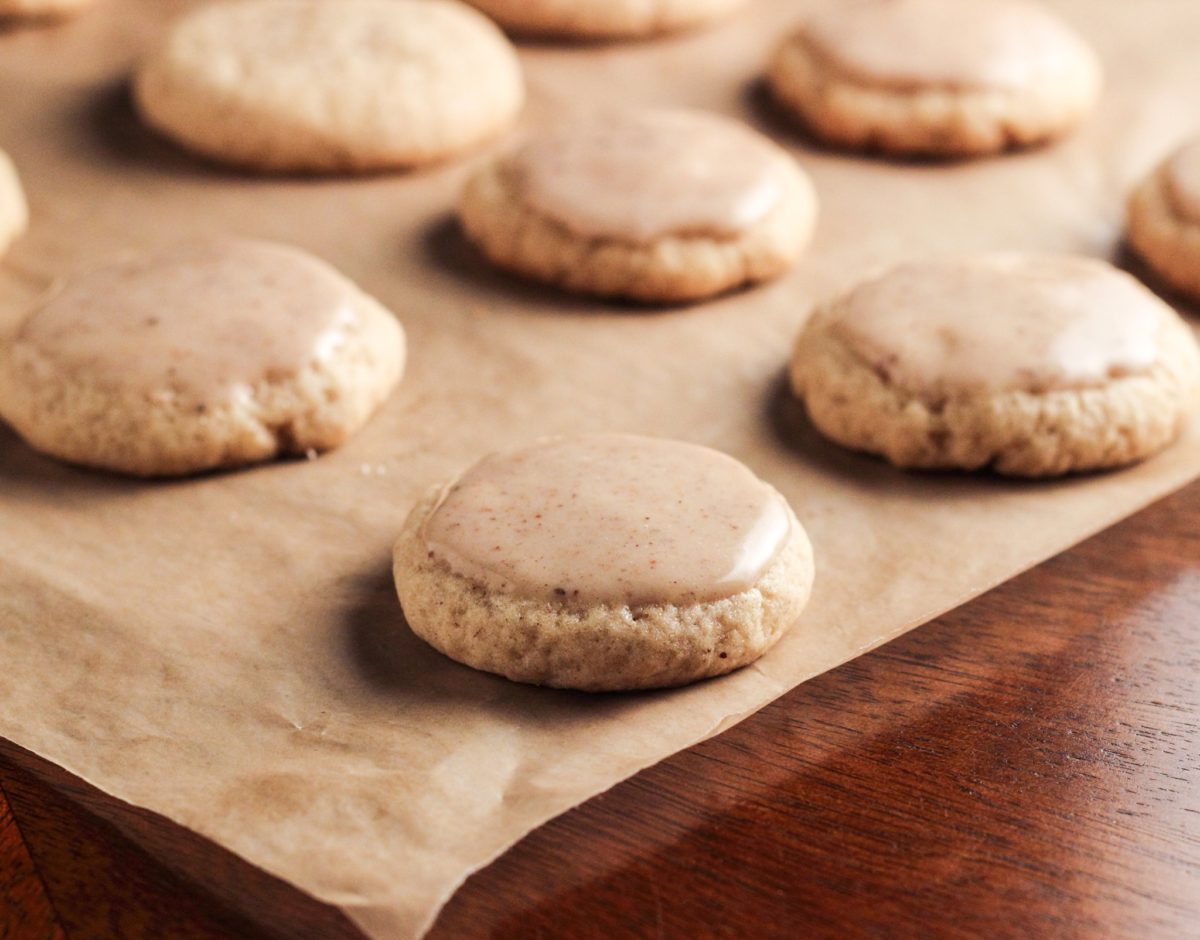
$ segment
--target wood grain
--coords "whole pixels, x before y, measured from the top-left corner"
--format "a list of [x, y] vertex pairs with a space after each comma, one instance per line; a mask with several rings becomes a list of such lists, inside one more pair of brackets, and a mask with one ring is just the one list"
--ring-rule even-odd
[[[460, 891], [435, 926], [434, 938], [916, 936], [1182, 937], [1200, 935], [1200, 488], [1199, 483], [1028, 574], [884, 648], [803, 686], [717, 739], [675, 756], [534, 832]], [[11, 810], [0, 809], [0, 937], [56, 937], [55, 911], [69, 937], [356, 936], [342, 916], [159, 817], [117, 803], [10, 744], [0, 746], [0, 779]]]

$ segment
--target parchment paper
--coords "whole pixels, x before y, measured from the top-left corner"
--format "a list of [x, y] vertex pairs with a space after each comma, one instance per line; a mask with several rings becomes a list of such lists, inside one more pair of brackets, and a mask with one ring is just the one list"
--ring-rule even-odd
[[[786, 142], [817, 181], [823, 214], [814, 251], [782, 282], [687, 310], [649, 313], [567, 298], [490, 274], [462, 244], [447, 213], [472, 161], [412, 175], [336, 181], [254, 179], [201, 165], [140, 130], [120, 85], [131, 62], [183, 3], [164, 0], [113, 0], [68, 26], [0, 35], [0, 141], [20, 166], [32, 201], [34, 228], [2, 266], [8, 325], [30, 293], [58, 274], [192, 234], [229, 231], [294, 242], [332, 261], [398, 313], [411, 338], [411, 368], [398, 393], [358, 438], [326, 457], [179, 482], [139, 483], [65, 468], [32, 454], [7, 430], [0, 437], [0, 732], [123, 799], [161, 812], [343, 910], [371, 935], [419, 935], [463, 878], [540, 823], [665, 756], [730, 726], [796, 684], [890, 639], [1110, 524], [1200, 474], [1200, 426], [1167, 454], [1126, 472], [1046, 484], [903, 473], [822, 444], [799, 420], [780, 384], [786, 352], [811, 303], [872, 266], [909, 256], [981, 249], [1058, 249], [1113, 256], [1124, 195], [1137, 177], [1200, 121], [1200, 5], [1184, 0], [1065, 0], [1057, 4], [1101, 50], [1110, 84], [1100, 116], [1077, 137], [1049, 150], [963, 165], [897, 164], [820, 152], [773, 118], [754, 79], [772, 43], [808, 6], [797, 0], [756, 0], [745, 14], [710, 32], [640, 45], [524, 48], [532, 100], [523, 122], [532, 127], [574, 107], [616, 102], [684, 105], [736, 113]], [[657, 695], [590, 696], [523, 687], [451, 664], [407, 631], [389, 579], [390, 546], [415, 495], [486, 453], [544, 434], [594, 428], [661, 434], [719, 447], [745, 461], [789, 497], [817, 547], [818, 585], [803, 622], [760, 664], [720, 680]]]

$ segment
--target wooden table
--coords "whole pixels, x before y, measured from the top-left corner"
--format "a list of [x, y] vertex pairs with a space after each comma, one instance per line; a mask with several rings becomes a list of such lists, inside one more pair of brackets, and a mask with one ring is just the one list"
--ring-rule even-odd
[[[1200, 937], [1200, 483], [870, 656], [806, 684], [719, 738], [681, 753], [538, 830], [466, 884], [439, 919], [434, 938], [799, 937], [821, 936]], [[15, 746], [0, 742], [0, 937], [357, 937], [344, 917], [161, 818], [117, 803]]]

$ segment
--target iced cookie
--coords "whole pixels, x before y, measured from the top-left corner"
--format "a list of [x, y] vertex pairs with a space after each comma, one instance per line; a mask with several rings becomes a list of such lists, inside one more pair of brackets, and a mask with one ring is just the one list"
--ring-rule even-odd
[[28, 209], [24, 193], [15, 168], [10, 158], [0, 150], [0, 255], [2, 255], [25, 230], [28, 224]]
[[584, 116], [534, 135], [515, 151], [484, 168], [468, 182], [460, 203], [460, 218], [468, 237], [498, 266], [572, 291], [652, 302], [690, 302], [781, 274], [795, 262], [809, 242], [816, 217], [816, 197], [806, 174], [774, 143], [731, 119], [701, 112], [666, 110], [623, 110]]
[[1092, 110], [1099, 93], [1102, 72], [1095, 54], [1071, 28], [1033, 0], [827, 0], [782, 44], [769, 68], [769, 82], [775, 97], [817, 137], [837, 146], [898, 154], [961, 157], [987, 154], [1055, 139], [1073, 128]]
[[522, 682], [587, 690], [616, 690], [672, 686], [728, 672], [758, 659], [798, 617], [809, 597], [814, 571], [810, 541], [783, 497], [738, 461], [706, 447], [615, 433], [545, 439], [517, 451], [485, 458], [452, 483], [430, 492], [410, 513], [394, 552], [394, 576], [406, 619], [415, 633], [454, 660]]
[[453, 0], [245, 0], [203, 6], [182, 17], [135, 73], [134, 94], [139, 111], [148, 123], [191, 150], [213, 159], [260, 170], [314, 172], [364, 171], [417, 166], [450, 157], [495, 135], [513, 121], [523, 102], [523, 81], [515, 52], [503, 34], [481, 14]]
[[1200, 138], [1185, 145], [1159, 166], [1134, 193], [1130, 202], [1127, 235], [1128, 243], [1165, 282], [1194, 301], [1200, 301]]
[[396, 384], [404, 363], [404, 336], [394, 316], [328, 265], [296, 248], [236, 238], [189, 242], [163, 254], [125, 261], [76, 276], [52, 292], [26, 319], [10, 346], [0, 352], [0, 415], [35, 449], [72, 463], [141, 476], [178, 475], [336, 447], [363, 424]]
[[7, 18], [26, 19], [56, 19], [74, 14], [94, 4], [97, 0], [0, 0], [0, 20]]
[[880, 454], [899, 467], [980, 469], [988, 466], [1003, 474], [1037, 477], [1120, 466], [1145, 458], [1172, 443], [1196, 402], [1200, 381], [1200, 355], [1194, 335], [1176, 313], [1133, 278], [1100, 261], [1072, 257], [992, 255], [973, 258], [904, 264], [863, 283], [816, 312], [796, 343], [790, 371], [793, 390], [803, 399], [814, 425], [826, 436], [847, 447]]
[[671, 32], [698, 26], [720, 19], [745, 4], [746, 0], [469, 0], [476, 6], [505, 27], [521, 34], [587, 39], [610, 39], [635, 38]]

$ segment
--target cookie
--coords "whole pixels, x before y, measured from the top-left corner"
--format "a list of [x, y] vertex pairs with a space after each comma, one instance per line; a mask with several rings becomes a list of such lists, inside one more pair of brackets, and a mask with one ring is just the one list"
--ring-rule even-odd
[[1128, 243], [1165, 283], [1194, 301], [1200, 301], [1200, 137], [1185, 145], [1166, 160], [1136, 189], [1130, 201], [1126, 236]]
[[26, 199], [15, 168], [11, 160], [6, 153], [0, 150], [0, 256], [4, 253], [11, 245], [27, 228], [29, 215]]
[[543, 439], [518, 451], [486, 457], [451, 484], [434, 489], [411, 510], [394, 551], [394, 578], [406, 618], [414, 633], [456, 661], [521, 682], [593, 691], [670, 687], [729, 672], [759, 658], [799, 616], [810, 594], [814, 571], [810, 541], [783, 497], [735, 459], [698, 445], [614, 433]]
[[1200, 391], [1200, 355], [1192, 332], [1175, 312], [1133, 278], [1098, 260], [1055, 256], [989, 255], [973, 258], [905, 264], [864, 282], [817, 311], [799, 337], [789, 368], [792, 386], [819, 432], [844, 446], [881, 455], [898, 467], [977, 470], [989, 467], [1002, 474], [1038, 477], [1115, 467], [1138, 461], [1168, 446], [1178, 435]]
[[816, 216], [816, 197], [807, 176], [781, 148], [739, 123], [714, 114], [677, 110], [623, 110], [585, 115], [536, 134], [510, 154], [481, 169], [467, 184], [458, 211], [466, 234], [496, 266], [572, 291], [655, 303], [692, 301], [777, 276], [794, 264], [810, 240]]
[[523, 80], [514, 49], [500, 31], [482, 15], [455, 0], [246, 0], [204, 6], [182, 17], [136, 72], [133, 88], [137, 108], [148, 124], [195, 152], [215, 160], [264, 171], [335, 172], [407, 168], [442, 160], [480, 144], [512, 123], [524, 101]]
[[722, 18], [744, 5], [747, 0], [470, 0], [474, 5], [508, 29], [521, 34], [596, 40], [637, 38], [667, 33], [704, 25]]
[[96, 0], [0, 0], [0, 21], [7, 18], [24, 19], [56, 19], [74, 14], [94, 4]]
[[337, 447], [365, 422], [398, 381], [404, 362], [404, 336], [394, 316], [328, 265], [297, 249], [262, 241], [222, 238], [189, 242], [159, 255], [118, 262], [68, 279], [34, 309], [0, 357], [0, 415], [36, 450], [71, 463], [139, 476], [179, 475]]
[[901, 155], [970, 157], [1049, 141], [1068, 132], [1092, 111], [1100, 91], [1101, 71], [1097, 56], [1069, 26], [1031, 0], [827, 0], [777, 51], [769, 69], [769, 84], [776, 99], [818, 138], [835, 146]]

